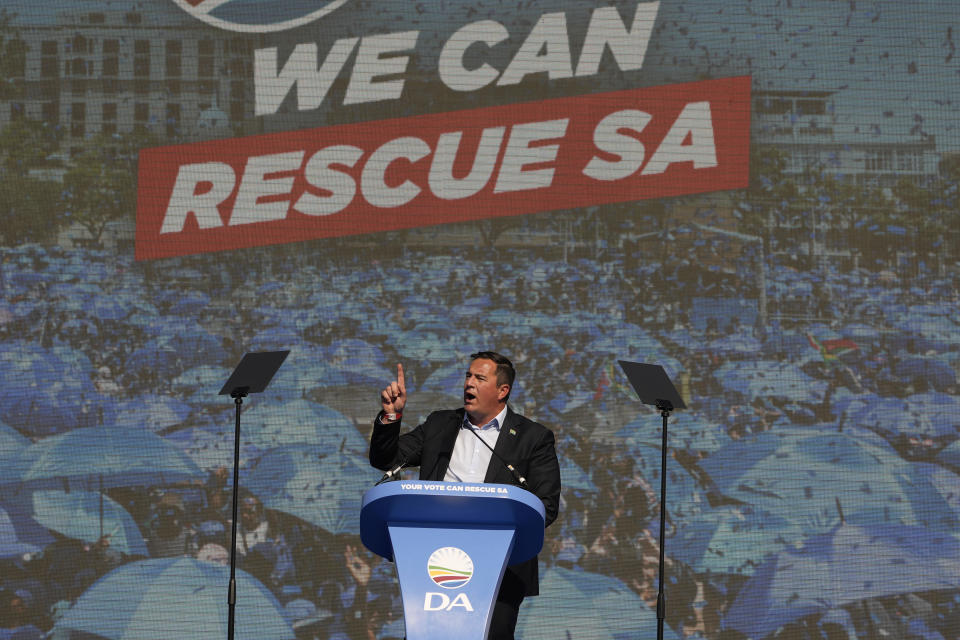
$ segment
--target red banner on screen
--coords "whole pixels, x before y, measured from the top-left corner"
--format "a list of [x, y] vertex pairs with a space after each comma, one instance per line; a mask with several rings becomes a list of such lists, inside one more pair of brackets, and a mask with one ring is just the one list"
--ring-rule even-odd
[[563, 209], [746, 187], [748, 182], [750, 77], [738, 77], [410, 117], [148, 149], [140, 153], [135, 258], [142, 260]]

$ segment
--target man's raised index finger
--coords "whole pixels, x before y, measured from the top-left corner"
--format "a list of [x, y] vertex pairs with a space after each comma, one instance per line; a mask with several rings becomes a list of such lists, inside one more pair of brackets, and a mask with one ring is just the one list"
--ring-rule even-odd
[[404, 374], [402, 364], [398, 363], [397, 367], [398, 383], [399, 386], [402, 391], [405, 391], [405, 385]]

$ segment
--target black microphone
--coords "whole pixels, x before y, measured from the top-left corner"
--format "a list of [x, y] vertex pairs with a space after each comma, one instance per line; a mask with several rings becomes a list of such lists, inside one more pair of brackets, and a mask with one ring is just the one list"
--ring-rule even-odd
[[376, 482], [374, 486], [377, 486], [391, 479], [404, 468], [406, 467], [407, 463], [407, 458], [405, 457], [398, 466], [388, 471]]
[[513, 465], [509, 463], [498, 454], [495, 451], [474, 429], [464, 424], [462, 427], [468, 430], [484, 444], [491, 452], [504, 466], [511, 473], [514, 478], [522, 488], [529, 490], [526, 479], [520, 475]]
[[[394, 468], [388, 471], [376, 482], [374, 486], [377, 486], [391, 479], [407, 466], [410, 458], [412, 454], [408, 454], [403, 457], [398, 465]], [[421, 444], [421, 452], [422, 450], [422, 446], [428, 442], [431, 442], [436, 438], [440, 436], [442, 432], [438, 432]], [[451, 453], [445, 451], [447, 459], [449, 458]], [[439, 463], [439, 459], [438, 457], [437, 463]]]

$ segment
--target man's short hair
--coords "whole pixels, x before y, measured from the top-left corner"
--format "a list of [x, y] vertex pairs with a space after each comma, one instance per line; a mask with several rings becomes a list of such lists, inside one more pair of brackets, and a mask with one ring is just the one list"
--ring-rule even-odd
[[[471, 361], [478, 359], [487, 359], [492, 361], [497, 365], [496, 369], [497, 385], [506, 384], [510, 386], [510, 391], [512, 391], [516, 373], [511, 361], [506, 357], [494, 351], [481, 351], [476, 353], [471, 354]], [[510, 392], [507, 393], [505, 400], [509, 399]]]

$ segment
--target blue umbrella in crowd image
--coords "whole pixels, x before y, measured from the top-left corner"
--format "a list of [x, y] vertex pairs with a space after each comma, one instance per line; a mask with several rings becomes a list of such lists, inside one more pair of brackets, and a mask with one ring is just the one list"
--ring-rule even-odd
[[[935, 463], [928, 463], [914, 462], [912, 466], [913, 472], [911, 479], [915, 478], [916, 482], [913, 490], [920, 494], [927, 492], [932, 488], [936, 496], [950, 506], [960, 520], [960, 474]], [[923, 495], [917, 498], [922, 499]]]
[[676, 535], [668, 540], [666, 547], [670, 556], [687, 564], [699, 573], [708, 572], [723, 574], [751, 575], [765, 558], [789, 547], [803, 539], [805, 530], [800, 525], [781, 516], [774, 515], [744, 505], [722, 507], [690, 516], [677, 526]]
[[0, 328], [7, 325], [15, 320], [14, 306], [10, 303], [4, 300], [0, 299]]
[[71, 538], [93, 543], [104, 537], [109, 541], [109, 547], [128, 555], [150, 556], [147, 547], [139, 528], [131, 515], [112, 499], [98, 492], [78, 491], [39, 490], [32, 493], [33, 516], [35, 520], [49, 529]]
[[[716, 451], [733, 442], [725, 426], [719, 421], [710, 419], [706, 415], [693, 411], [684, 411], [670, 418], [668, 430], [668, 445], [673, 448], [706, 453]], [[618, 431], [615, 436], [624, 438], [624, 442], [632, 450], [639, 446], [660, 447], [662, 442], [662, 422], [658, 420], [654, 412], [650, 411], [634, 419]]]
[[463, 362], [457, 361], [441, 365], [433, 369], [423, 382], [420, 385], [420, 389], [424, 391], [433, 391], [454, 394], [458, 391], [462, 391], [465, 376], [466, 368]]
[[206, 307], [210, 303], [211, 299], [209, 295], [205, 293], [197, 291], [189, 291], [178, 295], [171, 301], [168, 311], [171, 315], [188, 316], [195, 316]]
[[[155, 640], [159, 638], [206, 640], [227, 637], [228, 604], [224, 589], [229, 581], [229, 567], [188, 557], [175, 557], [131, 562], [111, 571], [87, 589], [57, 623], [54, 630], [81, 632], [112, 640]], [[236, 615], [235, 638], [239, 640], [293, 640], [296, 636], [284, 617], [279, 603], [266, 587], [250, 574], [238, 569], [236, 573]]]
[[203, 363], [221, 363], [230, 356], [223, 345], [223, 338], [210, 332], [198, 325], [185, 327], [174, 333], [164, 337], [164, 343], [179, 351], [188, 353], [201, 359]]
[[100, 399], [92, 382], [93, 366], [82, 352], [66, 347], [45, 348], [22, 342], [0, 344], [0, 388], [5, 389], [5, 398], [0, 410], [0, 417], [8, 424], [30, 435], [43, 436], [67, 429], [93, 425], [96, 420], [96, 410]]
[[925, 350], [948, 351], [960, 344], [960, 338], [957, 334], [960, 327], [948, 307], [932, 304], [908, 306], [904, 311], [892, 315], [889, 321], [893, 328], [899, 331], [906, 339], [911, 340], [918, 349]]
[[854, 322], [843, 325], [839, 330], [842, 337], [854, 340], [860, 342], [868, 342], [877, 340], [883, 335], [883, 331], [878, 327], [871, 324]]
[[895, 362], [892, 374], [906, 383], [923, 383], [938, 391], [944, 391], [956, 384], [957, 376], [954, 367], [946, 360], [932, 356], [910, 356]]
[[923, 468], [904, 460], [888, 445], [842, 433], [827, 433], [817, 430], [787, 432], [767, 432], [735, 442], [701, 461], [700, 466], [712, 479], [721, 493], [794, 521], [822, 527], [833, 523], [840, 515], [837, 508], [838, 499], [845, 507], [847, 521], [860, 525], [885, 524], [925, 525], [938, 530], [950, 530], [958, 525], [960, 515], [938, 491]]
[[171, 389], [177, 397], [184, 398], [191, 404], [204, 408], [213, 408], [218, 406], [225, 409], [233, 408], [232, 402], [225, 402], [224, 397], [218, 395], [225, 381], [229, 378], [231, 370], [223, 366], [206, 364], [193, 367], [176, 376], [171, 382]]
[[455, 338], [442, 336], [436, 331], [415, 330], [407, 332], [398, 337], [397, 352], [399, 357], [402, 361], [419, 362], [438, 364], [447, 361], [454, 354], [468, 355], [463, 352], [463, 343]]
[[399, 335], [404, 331], [397, 322], [393, 319], [380, 314], [374, 314], [359, 321], [357, 325], [359, 329], [364, 335], [381, 336]]
[[[576, 409], [590, 404], [596, 392], [586, 389], [572, 389], [563, 391], [549, 400], [546, 405], [546, 408], [558, 415], [566, 414]], [[514, 396], [511, 392], [511, 400]]]
[[85, 334], [90, 337], [99, 336], [101, 325], [93, 319], [81, 316], [75, 316], [69, 318], [59, 325], [59, 331], [63, 334]]
[[[323, 348], [300, 347], [292, 351], [268, 386], [247, 409], [269, 402], [275, 407], [282, 403], [304, 399], [312, 391], [332, 380], [340, 380], [337, 369], [328, 363]], [[226, 377], [225, 377], [215, 385], [211, 385], [211, 390], [215, 398]], [[292, 342], [288, 341], [279, 343], [270, 349], [284, 348]], [[296, 342], [301, 342], [302, 338], [298, 337]], [[222, 396], [218, 398], [222, 401]]]
[[326, 350], [329, 359], [336, 363], [345, 363], [368, 362], [381, 365], [386, 361], [386, 357], [381, 348], [370, 342], [357, 338], [341, 338], [332, 342]]
[[250, 310], [255, 318], [256, 325], [265, 329], [271, 327], [282, 327], [286, 330], [277, 333], [275, 337], [280, 338], [284, 335], [289, 336], [288, 330], [298, 331], [300, 336], [295, 343], [287, 343], [275, 345], [273, 349], [282, 349], [289, 348], [295, 344], [301, 344], [304, 331], [309, 327], [318, 323], [336, 321], [336, 313], [331, 314], [327, 309], [298, 308], [289, 305], [262, 307]]
[[26, 509], [14, 504], [0, 504], [0, 559], [19, 557], [28, 554], [37, 553], [55, 540], [46, 528], [42, 526], [27, 513]]
[[897, 525], [860, 526], [841, 524], [828, 533], [810, 538], [798, 549], [786, 549], [764, 562], [740, 591], [724, 617], [723, 626], [743, 633], [752, 638], [762, 638], [797, 619], [870, 598], [960, 587], [960, 574], [957, 570], [957, 559], [960, 555], [960, 541], [954, 534], [934, 532], [926, 528]]
[[111, 408], [109, 417], [105, 414], [104, 421], [118, 428], [133, 429], [146, 429], [153, 432], [160, 432], [181, 425], [189, 416], [192, 410], [190, 406], [176, 398], [157, 394], [151, 394], [124, 401]]
[[30, 445], [7, 448], [5, 449], [0, 449], [0, 497], [4, 497], [17, 492], [17, 486], [21, 484], [20, 475], [22, 471], [23, 465], [21, 454]]
[[[655, 637], [657, 628], [656, 613], [627, 584], [616, 578], [594, 573], [552, 566], [542, 574], [540, 580], [540, 596], [532, 599], [521, 608], [515, 635], [526, 640], [588, 639], [593, 640], [632, 640], [645, 637]], [[679, 640], [679, 636], [669, 626], [664, 627], [664, 638]]]
[[562, 456], [560, 463], [560, 467], [563, 490], [576, 490], [588, 493], [595, 493], [599, 491], [598, 487], [590, 478], [589, 474], [574, 462], [567, 456]]
[[322, 446], [329, 452], [341, 450], [366, 451], [367, 443], [352, 421], [341, 413], [324, 405], [306, 400], [295, 400], [287, 402], [264, 402], [251, 405], [250, 409], [242, 414], [241, 442], [249, 442], [265, 450], [281, 445], [296, 444], [309, 444]]
[[[211, 423], [212, 418], [208, 418], [200, 423], [165, 434], [163, 438], [188, 456], [199, 468], [208, 471], [221, 467], [232, 468], [234, 455], [234, 430], [225, 424]], [[244, 469], [249, 461], [259, 457], [265, 449], [243, 440], [240, 447], [240, 474], [244, 473]]]
[[118, 322], [123, 320], [132, 313], [133, 308], [129, 301], [110, 296], [104, 295], [102, 292], [97, 295], [80, 297], [75, 299], [83, 300], [83, 314], [102, 320]]
[[945, 465], [954, 469], [955, 471], [960, 472], [960, 438], [943, 449], [937, 456], [937, 461]]
[[805, 334], [793, 331], [770, 332], [763, 342], [763, 355], [767, 357], [777, 354], [781, 354], [789, 360], [795, 362], [809, 357], [811, 353], [817, 353], [812, 351], [808, 338]]
[[650, 333], [651, 332], [635, 324], [627, 322], [622, 322], [610, 327], [606, 335], [618, 341], [622, 344], [626, 344], [641, 351], [659, 351], [664, 349], [662, 342]]
[[715, 353], [730, 355], [753, 356], [759, 354], [762, 350], [763, 345], [759, 340], [751, 335], [743, 333], [736, 333], [718, 338], [708, 343], [705, 347], [705, 349]]
[[802, 371], [798, 365], [766, 360], [751, 362], [748, 367], [736, 362], [726, 363], [718, 368], [714, 375], [726, 390], [739, 392], [748, 400], [759, 398], [777, 398], [797, 402], [816, 403], [822, 401], [827, 385], [825, 381], [816, 380]]
[[223, 346], [220, 338], [196, 326], [177, 326], [173, 324], [166, 332], [158, 333], [159, 337], [150, 340], [132, 352], [125, 361], [124, 370], [128, 376], [139, 375], [147, 375], [170, 379], [191, 368], [205, 364], [222, 364], [228, 359], [229, 355]]
[[154, 339], [133, 351], [127, 358], [123, 367], [124, 374], [129, 377], [138, 376], [155, 376], [168, 379], [193, 366], [201, 364], [203, 360], [188, 352], [182, 352], [165, 339]]
[[141, 330], [144, 335], [153, 336], [171, 336], [183, 332], [188, 332], [196, 329], [196, 321], [187, 318], [165, 315], [159, 315], [159, 311], [154, 308], [146, 308], [141, 303], [139, 310], [126, 320], [125, 324]]
[[30, 488], [62, 488], [63, 482], [89, 484], [111, 487], [126, 486], [157, 486], [179, 482], [204, 479], [205, 475], [190, 458], [161, 437], [145, 430], [105, 426], [83, 428], [46, 438], [29, 446], [13, 461], [10, 469], [0, 475], [5, 484], [24, 485]]
[[948, 442], [960, 437], [960, 398], [954, 395], [933, 391], [912, 395], [906, 398], [884, 397], [873, 395], [867, 397], [864, 405], [850, 416], [850, 420], [853, 424], [868, 428], [888, 438], [906, 437], [925, 438]]
[[0, 459], [5, 455], [10, 455], [29, 445], [32, 442], [15, 429], [1, 422], [0, 423]]
[[380, 476], [363, 457], [341, 453], [322, 446], [300, 444], [281, 446], [266, 452], [251, 468], [244, 484], [245, 488], [260, 498], [265, 507], [293, 515], [334, 534], [348, 533], [359, 534], [359, 512], [363, 493], [373, 485]]
[[[265, 391], [265, 397], [272, 399], [280, 398], [287, 400], [304, 397], [308, 393], [317, 389], [350, 385], [362, 385], [370, 387], [378, 392], [383, 384], [384, 376], [390, 375], [389, 369], [371, 360], [357, 360], [350, 366], [331, 360], [329, 348], [315, 346], [295, 349], [278, 373], [276, 378]], [[277, 390], [272, 388], [277, 384]]]
[[290, 345], [297, 344], [302, 341], [302, 330], [298, 328], [282, 325], [266, 327], [257, 332], [248, 342], [248, 349], [251, 351], [268, 351], [288, 349]]
[[[707, 507], [706, 492], [692, 472], [678, 462], [676, 458], [668, 454], [667, 466], [668, 504], [670, 517], [681, 518], [698, 513]], [[644, 442], [635, 440], [630, 442], [628, 452], [636, 459], [635, 469], [651, 487], [659, 487], [662, 469], [662, 454], [661, 441]], [[668, 439], [670, 434], [668, 427]]]

